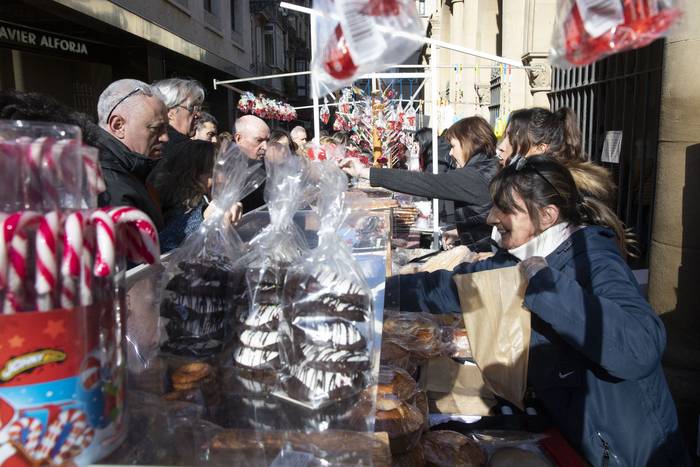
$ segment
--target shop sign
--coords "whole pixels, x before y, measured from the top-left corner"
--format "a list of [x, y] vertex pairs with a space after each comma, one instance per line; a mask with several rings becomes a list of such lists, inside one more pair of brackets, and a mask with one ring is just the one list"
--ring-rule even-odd
[[4, 42], [22, 45], [24, 46], [70, 53], [88, 56], [88, 49], [86, 43], [75, 39], [31, 29], [5, 23], [0, 23], [0, 42]]

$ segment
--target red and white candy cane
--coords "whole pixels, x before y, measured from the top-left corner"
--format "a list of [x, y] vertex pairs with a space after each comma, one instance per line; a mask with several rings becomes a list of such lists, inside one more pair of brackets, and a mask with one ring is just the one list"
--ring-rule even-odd
[[43, 430], [42, 422], [38, 419], [31, 417], [21, 417], [10, 425], [8, 429], [8, 438], [17, 446], [21, 446], [26, 454], [30, 457], [36, 459], [37, 453]]
[[42, 216], [39, 213], [31, 211], [23, 211], [14, 213], [7, 218], [4, 224], [5, 241], [7, 241], [9, 232], [10, 242], [8, 252], [7, 287], [4, 302], [4, 312], [7, 314], [12, 314], [20, 310], [23, 306], [21, 293], [23, 285], [25, 281], [27, 272], [27, 246], [28, 240], [26, 230], [30, 226], [39, 222]]
[[10, 215], [0, 211], [0, 290], [4, 290], [6, 286], [7, 268], [7, 252], [9, 244], [9, 240], [6, 234], [5, 222]]
[[[45, 458], [53, 454], [52, 461], [56, 464], [60, 465], [76, 455], [84, 449], [79, 443], [84, 442], [84, 435], [86, 431], [91, 429], [88, 424], [86, 415], [83, 411], [76, 409], [69, 409], [60, 413], [57, 419], [49, 428], [47, 435], [42, 442], [40, 454], [44, 454], [41, 458]], [[57, 444], [62, 435], [64, 435], [63, 443], [58, 446]], [[68, 427], [70, 430], [66, 436], [64, 432]], [[48, 441], [44, 446], [44, 440]]]
[[94, 268], [94, 275], [98, 277], [107, 277], [113, 274], [115, 265], [115, 247], [116, 235], [114, 222], [109, 213], [102, 210], [96, 210], [90, 214], [90, 222], [95, 226], [95, 232], [96, 246]]
[[93, 264], [93, 258], [95, 247], [94, 233], [95, 229], [90, 225], [86, 225], [83, 234], [83, 248], [81, 254], [80, 281], [79, 280], [80, 301], [80, 305], [85, 306], [92, 304], [92, 286]]
[[84, 220], [82, 212], [73, 212], [67, 216], [64, 224], [63, 241], [63, 256], [61, 264], [61, 294], [60, 299], [62, 308], [70, 308], [76, 306], [77, 300], [77, 290], [76, 283], [80, 278], [83, 244], [83, 236]]
[[144, 213], [136, 208], [128, 207], [112, 208], [109, 213], [114, 223], [124, 235], [126, 242], [126, 250], [128, 259], [135, 262], [144, 262], [152, 264], [159, 261], [160, 251], [157, 230], [149, 217]]
[[58, 253], [57, 249], [58, 245], [60, 230], [60, 215], [57, 211], [53, 211], [46, 214], [41, 218], [35, 239], [36, 245], [36, 261], [35, 286], [37, 297], [37, 309], [40, 311], [46, 311], [50, 310], [55, 306], [54, 299], [59, 280], [58, 275]]
[[101, 170], [101, 166], [99, 163], [99, 151], [95, 148], [88, 146], [83, 146], [81, 149], [82, 158], [86, 180], [91, 193], [95, 196], [105, 191], [106, 187]]

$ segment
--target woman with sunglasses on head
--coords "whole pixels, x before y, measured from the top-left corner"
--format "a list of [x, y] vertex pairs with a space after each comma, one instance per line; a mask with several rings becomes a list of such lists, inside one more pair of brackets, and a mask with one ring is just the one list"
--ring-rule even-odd
[[498, 170], [498, 164], [495, 157], [496, 139], [491, 126], [482, 117], [469, 117], [456, 122], [446, 132], [445, 137], [451, 145], [450, 156], [455, 160], [456, 170], [438, 174], [392, 169], [365, 168], [354, 159], [346, 159], [344, 169], [349, 175], [369, 179], [371, 185], [385, 188], [403, 193], [430, 198], [435, 198], [454, 201], [455, 218], [460, 244], [469, 246], [489, 237], [491, 228], [485, 223], [491, 204], [487, 186]]
[[572, 109], [565, 107], [553, 112], [547, 109], [534, 107], [514, 111], [510, 114], [505, 134], [497, 146], [497, 156], [502, 167], [522, 157], [528, 157], [546, 152], [560, 161], [570, 170], [579, 190], [602, 201], [610, 206], [614, 204], [616, 188], [609, 172], [605, 168], [588, 161], [582, 146], [582, 138], [576, 115]]
[[622, 226], [613, 212], [597, 199], [581, 195], [569, 171], [552, 156], [531, 156], [504, 168], [493, 180], [490, 189], [494, 205], [487, 220], [501, 233], [499, 251], [492, 257], [481, 262], [460, 264], [454, 271], [442, 271], [389, 278], [387, 290], [401, 290], [401, 309], [405, 311], [462, 312], [454, 275], [518, 265], [528, 280], [523, 305], [531, 314], [531, 334], [528, 368], [528, 385], [534, 392], [538, 403], [572, 445], [594, 466], [686, 465], [687, 457], [679, 431], [676, 412], [661, 366], [666, 336], [662, 322], [643, 297], [622, 253], [624, 247]]

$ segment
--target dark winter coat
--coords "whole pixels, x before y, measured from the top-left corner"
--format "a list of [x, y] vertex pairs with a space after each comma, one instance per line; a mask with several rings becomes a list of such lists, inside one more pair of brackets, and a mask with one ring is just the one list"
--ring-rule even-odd
[[390, 169], [370, 169], [370, 184], [403, 193], [432, 198], [436, 198], [454, 201], [456, 222], [461, 244], [469, 245], [490, 236], [492, 228], [485, 223], [492, 204], [489, 192], [489, 184], [498, 171], [499, 167], [497, 161], [494, 157], [483, 154], [478, 154], [471, 157], [464, 167], [442, 174], [436, 174]]
[[149, 216], [158, 230], [163, 228], [163, 218], [159, 207], [153, 199], [146, 186], [146, 179], [155, 166], [157, 161], [131, 151], [122, 143], [100, 127], [92, 142], [100, 151], [99, 158], [106, 186], [106, 191], [99, 195], [98, 202], [99, 206], [132, 206], [141, 210]]
[[[666, 337], [664, 325], [640, 293], [635, 279], [619, 252], [614, 235], [610, 230], [592, 225], [576, 232], [546, 258], [548, 265], [529, 280], [523, 305], [533, 314], [528, 373], [528, 383], [549, 415], [575, 448], [593, 465], [658, 466], [688, 465], [688, 461], [679, 430], [676, 411], [661, 365]], [[454, 272], [442, 271], [392, 278], [386, 284], [394, 294], [400, 284], [401, 308], [406, 310], [448, 312], [461, 310], [453, 275], [511, 266], [517, 263], [517, 258], [500, 251], [493, 258], [473, 264], [465, 263], [457, 267]]]

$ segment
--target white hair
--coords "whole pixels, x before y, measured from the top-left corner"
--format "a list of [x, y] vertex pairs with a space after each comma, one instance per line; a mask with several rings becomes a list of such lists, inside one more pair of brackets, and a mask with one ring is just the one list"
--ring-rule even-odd
[[125, 97], [138, 90], [145, 95], [151, 97], [155, 97], [164, 102], [164, 97], [159, 90], [141, 81], [133, 79], [121, 79], [112, 83], [103, 91], [99, 97], [97, 106], [98, 120], [98, 124], [102, 127], [107, 127], [108, 123], [107, 120], [111, 113], [115, 111], [117, 107], [123, 103]]
[[300, 135], [300, 134], [302, 131], [305, 137], [306, 135], [306, 130], [304, 127], [300, 126], [296, 126], [291, 130], [290, 134], [293, 138], [297, 137], [294, 135]]
[[197, 80], [188, 80], [177, 78], [170, 78], [153, 83], [153, 86], [157, 88], [165, 96], [164, 103], [168, 109], [178, 106], [190, 99], [193, 105], [200, 105], [204, 102], [205, 92], [203, 87]]

